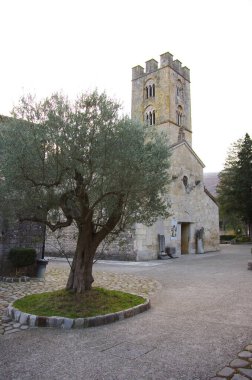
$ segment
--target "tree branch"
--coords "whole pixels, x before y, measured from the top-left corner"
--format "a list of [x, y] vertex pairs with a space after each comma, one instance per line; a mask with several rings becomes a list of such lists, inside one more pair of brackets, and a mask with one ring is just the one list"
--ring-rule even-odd
[[52, 224], [52, 223], [44, 219], [36, 217], [29, 217], [25, 218], [19, 218], [19, 221], [22, 222], [27, 221], [39, 223], [42, 223], [49, 227], [53, 232], [57, 230], [71, 225], [73, 220], [72, 218], [67, 218], [67, 220], [63, 222], [57, 222], [56, 224]]
[[58, 179], [55, 181], [49, 184], [45, 182], [38, 182], [28, 176], [27, 173], [23, 167], [21, 167], [21, 168], [23, 175], [24, 179], [31, 182], [35, 187], [40, 187], [42, 186], [48, 188], [55, 187], [61, 184], [61, 182], [64, 171], [61, 172]]
[[105, 197], [112, 195], [117, 195], [115, 196], [121, 195], [121, 192], [120, 192], [110, 191], [112, 192], [108, 192], [104, 194], [97, 199], [90, 208], [93, 209], [94, 209], [96, 205], [102, 201]]
[[114, 209], [107, 221], [101, 229], [95, 235], [95, 239], [97, 243], [97, 245], [112, 231], [120, 220], [121, 216], [122, 216], [122, 212], [124, 201], [124, 195], [121, 194], [118, 200], [117, 204]]

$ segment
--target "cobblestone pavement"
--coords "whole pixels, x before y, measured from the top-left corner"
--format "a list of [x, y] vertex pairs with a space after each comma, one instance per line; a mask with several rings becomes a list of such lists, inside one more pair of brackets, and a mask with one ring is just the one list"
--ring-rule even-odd
[[[11, 302], [28, 294], [50, 291], [59, 289], [64, 287], [66, 283], [69, 269], [65, 267], [59, 267], [52, 265], [47, 267], [47, 272], [44, 280], [31, 279], [30, 281], [17, 283], [17, 282], [10, 283], [4, 282], [0, 282], [0, 335], [7, 334], [19, 333], [23, 332], [30, 327], [12, 321], [5, 316], [5, 309]], [[160, 283], [155, 280], [145, 278], [137, 277], [133, 275], [102, 272], [96, 272], [94, 286], [100, 286], [108, 288], [130, 292], [145, 296], [149, 296], [161, 288]], [[249, 343], [229, 364], [217, 372], [215, 377], [212, 377], [211, 380], [243, 380], [252, 379], [252, 342]]]
[[[8, 305], [15, 300], [29, 294], [40, 293], [64, 288], [69, 274], [69, 268], [65, 267], [57, 267], [49, 264], [44, 280], [40, 280], [32, 279], [26, 282], [15, 282], [11, 283], [7, 282], [0, 282], [0, 335], [13, 333], [28, 329], [28, 325], [20, 325], [20, 323], [15, 323], [5, 316], [5, 310]], [[94, 286], [99, 286], [111, 289], [119, 290], [137, 294], [139, 295], [146, 296], [153, 294], [161, 285], [155, 280], [137, 277], [131, 275], [100, 272], [96, 272]]]

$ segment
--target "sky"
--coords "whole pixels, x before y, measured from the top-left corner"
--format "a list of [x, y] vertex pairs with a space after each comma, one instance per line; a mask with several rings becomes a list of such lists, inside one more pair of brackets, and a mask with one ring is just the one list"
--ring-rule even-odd
[[214, 172], [222, 170], [229, 146], [247, 133], [252, 136], [251, 104], [252, 82], [252, 0], [133, 0], [0, 0], [1, 21], [0, 26], [1, 57], [0, 64], [0, 114], [8, 115], [21, 96], [29, 93], [36, 94], [38, 99], [48, 96], [56, 91], [61, 91], [73, 99], [80, 93], [97, 89], [101, 92], [105, 90], [109, 96], [121, 102], [124, 114], [130, 114], [131, 102], [131, 68], [139, 64], [144, 67], [147, 60], [153, 58], [158, 61], [161, 54], [169, 52], [191, 70], [191, 96], [193, 143], [193, 149], [206, 165], [205, 172]]

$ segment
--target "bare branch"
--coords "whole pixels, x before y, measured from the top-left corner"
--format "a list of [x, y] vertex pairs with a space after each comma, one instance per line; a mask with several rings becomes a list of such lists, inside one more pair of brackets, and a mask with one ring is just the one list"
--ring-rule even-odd
[[73, 218], [67, 218], [67, 220], [62, 222], [57, 222], [56, 224], [52, 224], [52, 223], [44, 219], [36, 217], [26, 217], [24, 218], [19, 218], [20, 222], [29, 221], [31, 222], [42, 223], [48, 226], [53, 232], [57, 230], [71, 225], [73, 221]]

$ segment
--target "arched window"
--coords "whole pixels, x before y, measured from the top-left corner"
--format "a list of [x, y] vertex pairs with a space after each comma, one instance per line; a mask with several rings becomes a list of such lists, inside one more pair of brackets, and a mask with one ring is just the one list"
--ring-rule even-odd
[[145, 89], [146, 93], [146, 99], [148, 99], [148, 87], [147, 85]]
[[155, 125], [156, 121], [156, 117], [155, 110], [152, 109], [152, 107], [148, 107], [148, 109], [146, 111], [145, 115], [145, 119], [146, 125], [153, 126], [151, 125]]
[[152, 112], [149, 112], [149, 115], [150, 127], [153, 123]]
[[149, 97], [152, 97], [152, 85], [149, 85]]
[[144, 95], [145, 99], [147, 99], [151, 97], [155, 97], [155, 84], [154, 84], [152, 79], [150, 79], [146, 82], [144, 90]]

